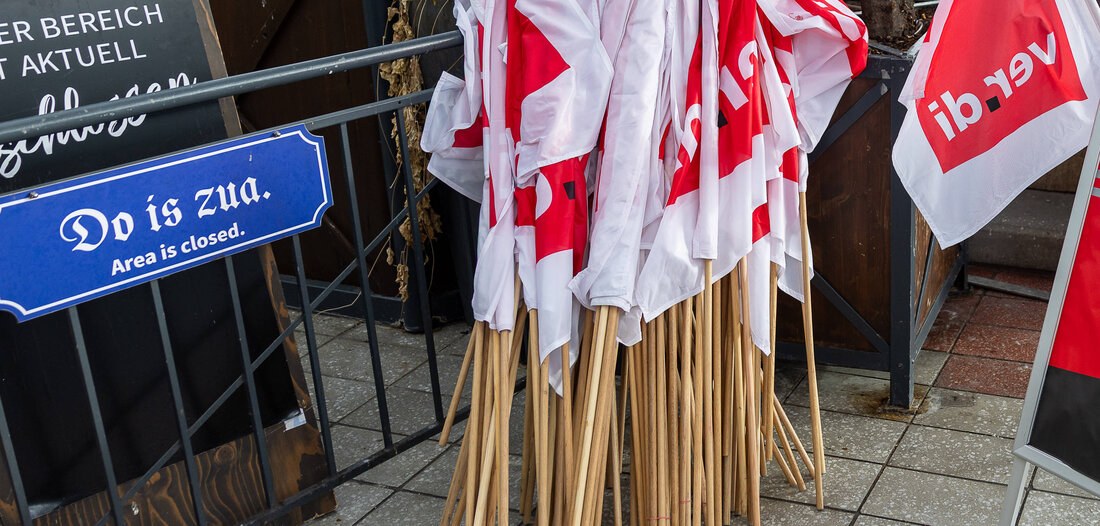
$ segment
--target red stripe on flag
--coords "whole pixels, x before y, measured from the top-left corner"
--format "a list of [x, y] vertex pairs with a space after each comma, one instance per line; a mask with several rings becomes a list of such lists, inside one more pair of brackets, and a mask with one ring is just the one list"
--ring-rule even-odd
[[536, 189], [533, 187], [520, 188], [514, 189], [515, 203], [516, 209], [515, 226], [519, 227], [524, 226], [535, 226]]
[[541, 213], [534, 217], [535, 235], [536, 262], [547, 256], [565, 250], [573, 249], [574, 274], [580, 271], [583, 260], [585, 242], [587, 237], [587, 209], [586, 200], [587, 194], [584, 171], [588, 155], [570, 159], [541, 168], [539, 185], [545, 184], [549, 194], [540, 196], [534, 191], [537, 199], [549, 199], [549, 203]]
[[753, 226], [753, 243], [755, 243], [767, 235], [771, 233], [769, 212], [766, 204], [756, 207], [753, 213], [752, 228]]
[[1096, 329], [1100, 324], [1100, 302], [1095, 301], [1094, 286], [1100, 276], [1100, 198], [1091, 197], [1088, 206], [1055, 337], [1049, 365], [1100, 379], [1100, 353], [1097, 346]]
[[552, 81], [570, 67], [558, 51], [535, 24], [516, 8], [514, 0], [509, 2], [506, 92], [506, 124], [510, 128], [516, 143], [520, 140], [520, 124], [522, 116], [522, 103], [525, 98]]

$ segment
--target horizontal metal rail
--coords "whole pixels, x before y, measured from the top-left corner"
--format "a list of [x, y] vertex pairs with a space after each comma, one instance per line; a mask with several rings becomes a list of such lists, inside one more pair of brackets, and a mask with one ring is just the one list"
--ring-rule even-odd
[[7, 121], [0, 124], [0, 143], [7, 143], [138, 115], [157, 112], [319, 77], [348, 70], [371, 66], [406, 57], [462, 45], [462, 36], [457, 30], [446, 33], [385, 45], [203, 82], [163, 91], [89, 105], [46, 115], [39, 115]]

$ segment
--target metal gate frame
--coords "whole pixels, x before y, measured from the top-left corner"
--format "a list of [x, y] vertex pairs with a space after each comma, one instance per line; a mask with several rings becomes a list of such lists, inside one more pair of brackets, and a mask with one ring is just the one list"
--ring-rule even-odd
[[[408, 201], [374, 237], [366, 242], [360, 220], [347, 123], [359, 119], [395, 115], [402, 157], [409, 158], [402, 108], [430, 101], [431, 89], [378, 101], [292, 123], [304, 125], [311, 131], [338, 126], [357, 256], [320, 292], [306, 280], [299, 235], [292, 236], [295, 269], [294, 284], [302, 311], [256, 359], [251, 358], [235, 276], [233, 256], [225, 257], [243, 372], [193, 423], [187, 423], [158, 280], [150, 283], [180, 437], [121, 498], [114, 489], [118, 486], [77, 307], [67, 309], [106, 481], [111, 510], [95, 524], [124, 524], [123, 510], [140, 489], [176, 455], [182, 451], [197, 524], [207, 524], [191, 438], [230, 397], [243, 387], [247, 391], [252, 429], [261, 468], [266, 509], [244, 523], [259, 524], [276, 519], [438, 433], [445, 419], [431, 322], [422, 324], [436, 421], [399, 441], [393, 438], [375, 326], [375, 319], [366, 256], [388, 241], [408, 217], [411, 223], [414, 289], [420, 320], [431, 320], [418, 213], [409, 213], [438, 183], [430, 180], [418, 194], [415, 190], [410, 166], [403, 164], [400, 176]], [[23, 118], [0, 123], [0, 144], [143, 114], [147, 114], [278, 86], [461, 45], [463, 40], [457, 30], [445, 33], [223, 78], [174, 89], [90, 105], [48, 115]], [[339, 471], [336, 466], [313, 315], [355, 271], [363, 288], [359, 297], [366, 328], [384, 447]], [[254, 373], [291, 337], [300, 325], [304, 328], [315, 393], [315, 403], [328, 472], [323, 480], [278, 503], [276, 499], [271, 464], [260, 419]], [[9, 469], [18, 513], [23, 525], [33, 522], [11, 437], [11, 431], [0, 399], [0, 439]], [[466, 418], [469, 406], [458, 410], [457, 418]]]

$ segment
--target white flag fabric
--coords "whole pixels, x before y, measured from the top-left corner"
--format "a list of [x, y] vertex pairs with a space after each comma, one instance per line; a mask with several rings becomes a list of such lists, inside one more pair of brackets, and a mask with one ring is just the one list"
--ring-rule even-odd
[[781, 35], [792, 36], [792, 53], [797, 72], [791, 79], [794, 91], [803, 151], [813, 151], [829, 123], [837, 105], [851, 79], [865, 68], [868, 46], [868, 34], [864, 23], [840, 0], [759, 0], [758, 4], [762, 12]]
[[600, 152], [587, 266], [570, 282], [570, 288], [587, 308], [609, 305], [628, 312], [634, 304], [634, 293], [646, 201], [650, 181], [657, 170], [657, 152], [653, 138], [658, 110], [659, 92], [662, 70], [658, 65], [664, 60], [666, 11], [666, 0], [608, 0], [602, 12], [601, 36], [605, 49], [615, 62]]
[[588, 232], [588, 217], [586, 168], [589, 154], [595, 147], [603, 120], [612, 73], [611, 63], [600, 42], [599, 33], [584, 9], [574, 0], [514, 0], [508, 9], [508, 26], [506, 96], [506, 124], [515, 146], [515, 172], [517, 209], [516, 232], [520, 274], [529, 308], [538, 309], [540, 359], [551, 357], [549, 380], [557, 389], [560, 385], [561, 359], [553, 359], [552, 354], [572, 339], [570, 363], [576, 360], [579, 344], [576, 331], [579, 309], [567, 285], [581, 269]]
[[[893, 166], [942, 247], [954, 245], [978, 231], [1034, 180], [1086, 146], [1096, 110], [1100, 75], [1100, 10], [1091, 0], [1056, 0], [1041, 2], [1022, 0], [970, 0], [965, 2], [943, 1], [938, 8], [925, 45], [921, 49], [901, 97], [908, 110], [893, 151]], [[996, 38], [990, 38], [984, 27], [998, 27]]]
[[502, 0], [489, 0], [473, 6], [481, 24], [480, 54], [482, 69], [482, 89], [486, 126], [483, 131], [485, 177], [479, 227], [479, 248], [474, 280], [473, 310], [476, 319], [487, 321], [491, 329], [499, 331], [514, 329], [515, 262], [515, 220], [516, 212], [512, 172], [514, 144], [506, 125], [505, 79], [506, 73], [502, 49], [507, 37], [506, 25], [507, 5]]
[[485, 176], [483, 153], [483, 127], [480, 40], [478, 32], [479, 24], [475, 13], [468, 0], [455, 0], [453, 10], [457, 26], [463, 37], [463, 80], [444, 71], [435, 88], [427, 113], [421, 137], [421, 147], [423, 151], [432, 154], [427, 168], [429, 172], [466, 197], [481, 203]]

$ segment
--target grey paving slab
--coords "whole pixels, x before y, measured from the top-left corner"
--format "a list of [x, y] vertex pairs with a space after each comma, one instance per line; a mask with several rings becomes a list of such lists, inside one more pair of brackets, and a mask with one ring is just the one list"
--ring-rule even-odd
[[346, 526], [351, 525], [360, 520], [376, 506], [392, 494], [394, 490], [359, 483], [352, 481], [339, 486], [334, 490], [337, 506], [335, 511], [325, 516], [306, 522], [310, 526]]
[[784, 401], [806, 376], [806, 367], [790, 363], [779, 362], [776, 366], [775, 379], [775, 392], [776, 396], [780, 401]]
[[442, 515], [445, 502], [443, 498], [398, 491], [372, 511], [358, 524], [363, 525], [408, 526], [418, 526], [438, 524]]
[[918, 424], [991, 435], [1006, 438], [1014, 438], [1021, 413], [1023, 400], [1019, 399], [933, 387], [928, 392], [913, 422]]
[[[903, 423], [887, 420], [827, 411], [822, 411], [822, 435], [826, 454], [850, 459], [881, 463], [885, 463], [907, 426]], [[785, 410], [797, 434], [808, 452], [813, 450], [812, 441], [810, 412], [808, 408], [788, 405]]]
[[403, 452], [356, 477], [358, 481], [397, 488], [403, 485], [415, 475], [425, 468], [446, 451], [447, 447], [441, 447], [435, 442], [425, 441]]
[[460, 452], [460, 446], [452, 445], [434, 460], [422, 471], [418, 473], [404, 485], [404, 489], [445, 497], [448, 493], [451, 480]]
[[463, 322], [455, 322], [435, 329], [434, 336], [436, 343], [437, 351], [448, 354], [461, 356], [465, 353], [471, 330], [471, 326]]
[[[294, 332], [293, 337], [300, 355], [304, 355], [308, 351], [306, 333], [304, 325], [300, 325]], [[315, 341], [317, 346], [319, 347], [326, 343], [336, 336], [329, 334], [320, 334], [315, 329]]]
[[[449, 404], [461, 371], [462, 357], [440, 353], [437, 357], [437, 363], [441, 394], [445, 405]], [[425, 362], [393, 384], [400, 387], [431, 393], [431, 379], [429, 363]], [[469, 404], [472, 388], [472, 374], [464, 382], [463, 391], [460, 398], [460, 406]]]
[[[373, 382], [373, 371], [369, 348], [366, 343], [337, 337], [319, 349], [319, 357], [323, 374], [348, 379]], [[398, 381], [405, 375], [427, 361], [426, 353], [419, 349], [384, 344], [379, 346], [380, 363], [385, 384], [389, 385]]]
[[[830, 507], [850, 511], [857, 511], [871, 488], [882, 466], [877, 464], [833, 457], [826, 457], [826, 472], [824, 480], [824, 501]], [[767, 476], [761, 478], [761, 495], [785, 500], [811, 504], [816, 503], [816, 492], [815, 487], [805, 468], [801, 466], [801, 472], [807, 486], [807, 490], [799, 491], [797, 487], [791, 487], [776, 463], [769, 463]]]
[[986, 526], [996, 524], [999, 518], [1000, 508], [1006, 486], [890, 467], [886, 467], [865, 503], [862, 511], [877, 516], [924, 524], [951, 526]]
[[1092, 499], [1099, 499], [1096, 496], [1078, 487], [1047, 471], [1039, 469], [1036, 472], [1033, 482], [1033, 488], [1048, 492], [1059, 493], [1074, 496]]
[[[904, 422], [911, 421], [914, 411], [902, 411], [889, 405], [889, 380], [822, 370], [818, 374], [818, 385], [819, 401], [821, 409]], [[803, 379], [787, 399], [787, 404], [808, 407], [810, 403], [807, 379]], [[918, 406], [928, 390], [928, 386], [916, 385], [914, 391], [914, 408]]]
[[866, 515], [860, 515], [853, 524], [853, 526], [904, 526], [914, 524], [914, 523], [899, 521]]
[[952, 430], [913, 425], [908, 429], [890, 460], [889, 465], [1007, 485], [1013, 459], [1011, 449], [1013, 440]]
[[[395, 345], [421, 349], [427, 347], [424, 333], [416, 333], [408, 332], [402, 329], [376, 323], [375, 326], [375, 331], [380, 344], [389, 345]], [[366, 323], [361, 320], [340, 336], [344, 338], [364, 342], [368, 340], [369, 332], [368, 334]], [[440, 347], [439, 342], [437, 342], [437, 351]]]
[[[335, 315], [317, 314], [315, 312], [313, 320], [315, 332], [322, 335], [335, 336], [344, 332], [356, 325], [360, 321], [353, 318]], [[296, 317], [301, 313], [296, 311], [292, 316]]]
[[331, 429], [333, 447], [335, 455], [337, 468], [342, 469], [381, 450], [384, 446], [382, 433], [375, 431], [339, 425], [333, 425]]
[[[456, 421], [453, 425], [448, 439], [448, 443], [455, 444], [460, 444], [463, 438], [468, 419], [464, 419], [460, 421]], [[430, 440], [438, 442], [441, 434], [435, 434]]]
[[[809, 525], [828, 526], [848, 526], [855, 514], [831, 509], [817, 510], [814, 506], [767, 498], [761, 498], [761, 523], [770, 526], [805, 526]], [[736, 517], [732, 522], [733, 526], [752, 524], [743, 517]]]
[[[373, 383], [364, 382], [335, 377], [322, 376], [326, 405], [330, 422], [336, 422], [342, 419], [361, 406], [374, 399], [375, 391]], [[316, 395], [313, 377], [307, 370], [306, 382], [310, 390], [311, 398], [316, 407], [319, 399]]]
[[914, 364], [914, 379], [915, 383], [925, 385], [932, 385], [942, 369], [948, 358], [949, 354], [945, 352], [929, 350], [921, 350]]
[[[386, 389], [386, 399], [391, 429], [394, 433], [407, 434], [412, 434], [435, 423], [434, 401], [430, 393], [391, 386]], [[375, 430], [382, 430], [377, 400], [370, 403], [365, 404], [342, 420], [341, 424]]]
[[1100, 524], [1100, 502], [1095, 500], [1038, 491], [1031, 491], [1027, 496], [1021, 514], [1019, 524], [1023, 526], [1074, 525], [1093, 525]]

